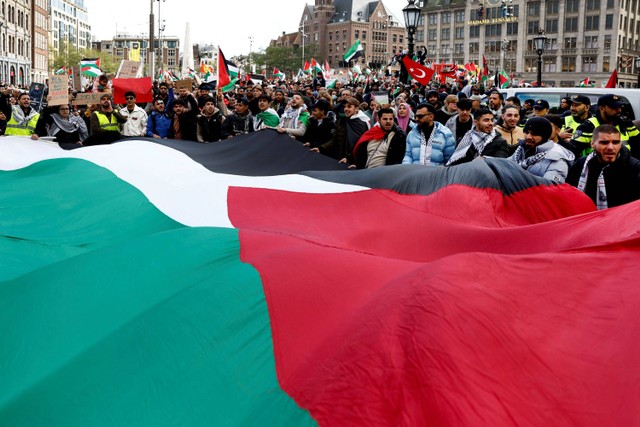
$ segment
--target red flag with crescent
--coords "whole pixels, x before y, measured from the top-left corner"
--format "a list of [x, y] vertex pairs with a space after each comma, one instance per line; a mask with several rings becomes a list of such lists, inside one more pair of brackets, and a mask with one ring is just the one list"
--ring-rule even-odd
[[436, 70], [434, 70], [428, 67], [422, 65], [417, 62], [412, 60], [406, 55], [402, 60], [410, 76], [424, 86], [428, 85]]

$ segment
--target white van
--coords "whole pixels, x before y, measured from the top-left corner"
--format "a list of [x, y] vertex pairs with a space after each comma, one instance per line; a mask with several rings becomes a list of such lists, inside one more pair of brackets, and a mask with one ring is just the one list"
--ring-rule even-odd
[[613, 89], [607, 88], [586, 88], [582, 87], [576, 88], [543, 88], [527, 87], [523, 88], [509, 88], [500, 90], [505, 99], [512, 96], [516, 96], [522, 103], [527, 99], [544, 99], [549, 103], [552, 114], [553, 109], [559, 107], [561, 98], [576, 95], [588, 96], [591, 101], [592, 109], [597, 106], [597, 101], [600, 96], [607, 94], [614, 94], [619, 96], [624, 104], [622, 114], [631, 120], [640, 119], [640, 89], [618, 88]]

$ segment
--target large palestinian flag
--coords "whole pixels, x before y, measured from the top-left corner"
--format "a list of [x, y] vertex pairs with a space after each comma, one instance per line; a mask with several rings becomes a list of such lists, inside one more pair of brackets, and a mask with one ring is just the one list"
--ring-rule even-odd
[[45, 142], [11, 137], [0, 138], [0, 424], [10, 426], [94, 426], [237, 425], [496, 426], [639, 425], [637, 404], [640, 387], [639, 253], [638, 203], [598, 212], [588, 198], [575, 189], [533, 177], [506, 159], [483, 159], [451, 168], [396, 166], [349, 172], [272, 130], [208, 145], [179, 141], [134, 140], [67, 151]]

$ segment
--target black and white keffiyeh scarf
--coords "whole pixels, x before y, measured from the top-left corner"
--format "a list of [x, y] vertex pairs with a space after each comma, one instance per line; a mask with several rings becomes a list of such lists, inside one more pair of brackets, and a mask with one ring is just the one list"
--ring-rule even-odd
[[[607, 195], [603, 171], [610, 165], [606, 164], [601, 170], [597, 180], [596, 193], [596, 205], [598, 210], [608, 209]], [[591, 152], [587, 157], [584, 164], [578, 183], [577, 189], [585, 193], [589, 171], [589, 163], [595, 156], [595, 152]]]
[[436, 132], [435, 125], [432, 131], [428, 140], [426, 140], [424, 132], [419, 128], [419, 134], [421, 139], [420, 160], [420, 164], [425, 165], [429, 165], [431, 161], [432, 147], [434, 136]]
[[536, 164], [541, 160], [547, 155], [548, 151], [539, 152], [529, 157], [526, 157], [525, 148], [520, 144], [514, 153], [511, 157], [512, 161], [513, 160], [526, 170], [532, 165]]
[[472, 129], [465, 134], [465, 135], [461, 140], [456, 149], [447, 163], [447, 166], [452, 164], [465, 157], [471, 146], [475, 147], [477, 151], [477, 156], [481, 156], [485, 147], [493, 141], [497, 134], [495, 129], [489, 134]]

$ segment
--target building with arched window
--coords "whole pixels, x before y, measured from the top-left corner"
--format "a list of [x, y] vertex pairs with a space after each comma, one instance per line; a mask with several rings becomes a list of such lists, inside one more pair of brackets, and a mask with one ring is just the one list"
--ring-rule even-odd
[[0, 0], [0, 81], [9, 84], [17, 85], [25, 87], [29, 85], [31, 80], [31, 2], [12, 0]]

